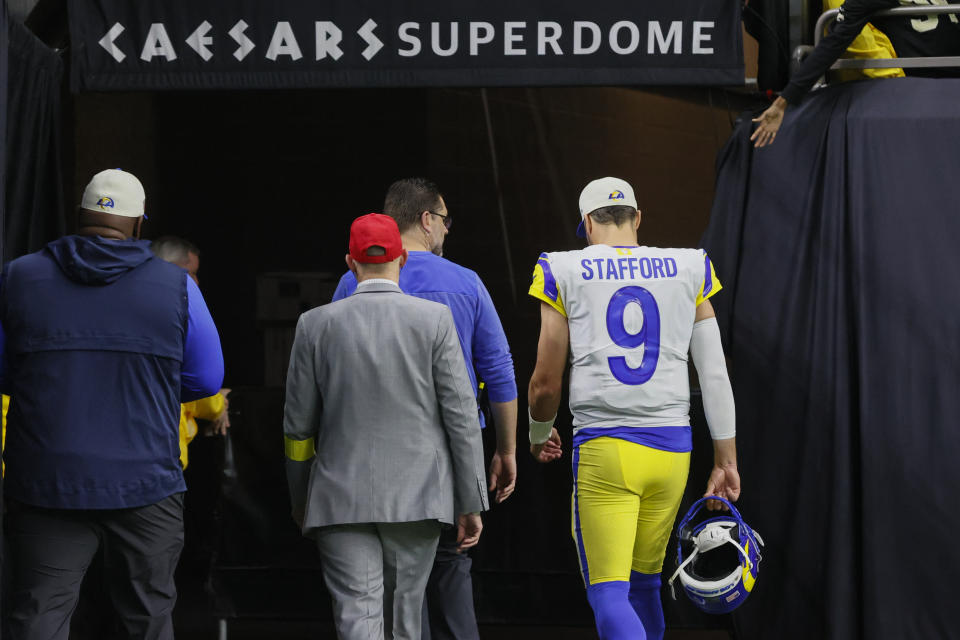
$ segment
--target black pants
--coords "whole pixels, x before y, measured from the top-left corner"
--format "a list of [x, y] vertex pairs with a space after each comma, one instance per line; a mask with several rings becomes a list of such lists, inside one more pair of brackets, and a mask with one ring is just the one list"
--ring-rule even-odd
[[455, 527], [442, 531], [435, 560], [428, 583], [424, 600], [421, 628], [421, 640], [479, 640], [479, 635], [474, 606], [472, 580], [470, 573], [472, 562], [467, 553], [457, 553], [457, 529]]
[[183, 494], [175, 494], [155, 504], [137, 508], [110, 510], [80, 510], [46, 509], [8, 501], [6, 529], [12, 580], [4, 640], [67, 640], [83, 577], [98, 549], [102, 547], [104, 586], [116, 610], [125, 637], [139, 640], [170, 640], [174, 638], [172, 619], [176, 590], [173, 577], [183, 544]]

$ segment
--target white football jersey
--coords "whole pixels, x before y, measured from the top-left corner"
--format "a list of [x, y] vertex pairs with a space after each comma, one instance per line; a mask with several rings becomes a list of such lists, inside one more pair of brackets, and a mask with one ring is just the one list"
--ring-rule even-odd
[[575, 428], [689, 426], [689, 401], [688, 354], [697, 306], [722, 288], [704, 250], [643, 247], [620, 248], [607, 245], [592, 245], [582, 250], [542, 253], [534, 270], [534, 280], [528, 292], [566, 316], [569, 325], [571, 366], [569, 402]]

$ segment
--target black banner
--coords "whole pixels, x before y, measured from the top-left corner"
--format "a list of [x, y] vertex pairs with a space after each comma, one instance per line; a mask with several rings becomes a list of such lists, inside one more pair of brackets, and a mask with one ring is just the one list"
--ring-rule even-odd
[[741, 85], [744, 80], [739, 0], [602, 0], [588, 4], [580, 0], [528, 0], [524, 2], [497, 0], [380, 0], [331, 0], [325, 3], [302, 0], [139, 0], [69, 0], [73, 63], [73, 90], [246, 89], [250, 88], [571, 85]]

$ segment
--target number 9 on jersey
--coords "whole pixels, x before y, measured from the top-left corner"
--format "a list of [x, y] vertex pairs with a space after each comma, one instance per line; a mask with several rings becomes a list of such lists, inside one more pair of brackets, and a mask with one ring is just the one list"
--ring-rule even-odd
[[[660, 346], [660, 318], [658, 304], [650, 291], [638, 286], [628, 286], [620, 289], [612, 296], [606, 311], [606, 327], [611, 340], [617, 345], [625, 349], [644, 348], [642, 360], [639, 367], [634, 368], [627, 364], [625, 356], [608, 357], [609, 368], [614, 377], [623, 384], [632, 385], [644, 384], [653, 376], [658, 362]], [[625, 323], [625, 313], [632, 302], [639, 305], [643, 318], [642, 328], [636, 333], [629, 333]]]

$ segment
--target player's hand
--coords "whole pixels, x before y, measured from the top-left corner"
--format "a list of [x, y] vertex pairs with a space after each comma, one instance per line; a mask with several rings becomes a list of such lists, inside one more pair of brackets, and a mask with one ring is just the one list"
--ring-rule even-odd
[[[732, 503], [738, 500], [740, 493], [740, 479], [736, 464], [715, 465], [708, 480], [707, 487], [704, 497], [715, 496], [721, 497]], [[707, 501], [707, 510], [729, 510], [725, 504], [719, 501]]]
[[489, 469], [489, 491], [496, 490], [495, 503], [502, 503], [514, 492], [517, 474], [516, 457], [515, 453], [501, 454], [498, 450], [493, 457]]
[[221, 435], [225, 436], [231, 425], [228, 412], [226, 410], [217, 418], [211, 424], [209, 435]]
[[222, 414], [212, 422], [210, 426], [205, 430], [204, 435], [226, 435], [227, 431], [231, 425], [229, 417], [229, 401], [228, 396], [232, 390], [228, 388], [222, 388], [219, 393], [223, 396], [224, 406]]
[[462, 552], [467, 549], [476, 545], [478, 541], [483, 527], [480, 514], [463, 514], [458, 517], [457, 534], [458, 551]]
[[786, 102], [781, 98], [779, 98], [758, 117], [751, 120], [755, 123], [759, 123], [757, 128], [753, 133], [750, 138], [756, 148], [763, 147], [773, 143], [777, 133], [783, 121], [786, 107]]
[[532, 456], [539, 462], [544, 463], [548, 463], [560, 458], [562, 454], [561, 441], [560, 437], [556, 428], [553, 428], [550, 436], [547, 441], [541, 444], [531, 444], [530, 449]]

